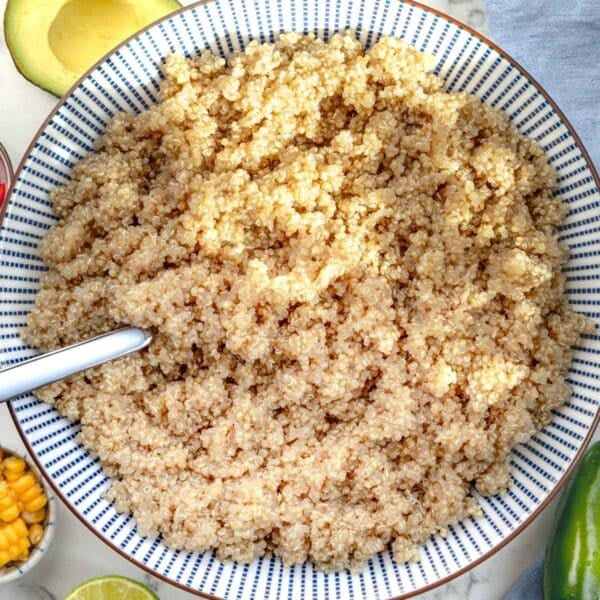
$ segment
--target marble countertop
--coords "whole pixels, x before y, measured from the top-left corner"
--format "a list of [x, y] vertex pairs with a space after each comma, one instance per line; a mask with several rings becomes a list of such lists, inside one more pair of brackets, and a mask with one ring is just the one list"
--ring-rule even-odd
[[[24, 581], [27, 586], [41, 586], [36, 593], [34, 587], [18, 590], [15, 586], [0, 588], [0, 598], [15, 600], [22, 598], [30, 600], [54, 597], [59, 599], [80, 583], [90, 578], [110, 574], [117, 574], [144, 581], [156, 590], [162, 600], [191, 600], [195, 596], [153, 579], [108, 548], [81, 524], [64, 506], [60, 504], [57, 518], [58, 524], [55, 539], [47, 555]], [[555, 501], [519, 536], [489, 560], [451, 583], [420, 596], [420, 600], [494, 600], [502, 598], [519, 574], [543, 551], [556, 506]], [[18, 163], [32, 136], [56, 102], [55, 98], [29, 83], [18, 74], [10, 59], [3, 35], [0, 34], [0, 89], [2, 93], [0, 116], [0, 139], [10, 155], [14, 165]], [[487, 34], [485, 17], [481, 0], [422, 0], [422, 2], [451, 15]], [[5, 406], [0, 405], [0, 442], [7, 447], [23, 450], [23, 446]], [[3, 15], [6, 0], [0, 0], [0, 10]], [[40, 588], [45, 588], [52, 596], [45, 595]]]

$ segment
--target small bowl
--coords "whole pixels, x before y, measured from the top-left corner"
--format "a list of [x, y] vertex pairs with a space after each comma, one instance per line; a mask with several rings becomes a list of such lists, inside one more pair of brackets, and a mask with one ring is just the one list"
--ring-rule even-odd
[[34, 568], [42, 558], [47, 551], [52, 541], [55, 531], [55, 524], [57, 509], [56, 499], [51, 489], [41, 475], [38, 469], [28, 457], [10, 449], [0, 446], [6, 456], [16, 456], [24, 459], [28, 467], [34, 474], [48, 499], [48, 503], [46, 507], [47, 514], [43, 525], [44, 529], [43, 537], [39, 544], [35, 546], [27, 560], [0, 568], [0, 586], [16, 580], [20, 578]]
[[9, 156], [4, 147], [0, 143], [0, 186], [4, 184], [4, 192], [0, 191], [0, 209], [7, 197], [9, 187], [13, 177], [13, 171]]

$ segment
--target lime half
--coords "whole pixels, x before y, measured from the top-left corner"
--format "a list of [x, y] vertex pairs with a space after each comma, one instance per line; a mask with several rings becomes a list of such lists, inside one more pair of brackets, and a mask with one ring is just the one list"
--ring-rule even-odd
[[83, 583], [71, 592], [64, 600], [159, 600], [157, 595], [151, 590], [143, 584], [127, 578], [119, 576], [108, 576], [92, 579]]

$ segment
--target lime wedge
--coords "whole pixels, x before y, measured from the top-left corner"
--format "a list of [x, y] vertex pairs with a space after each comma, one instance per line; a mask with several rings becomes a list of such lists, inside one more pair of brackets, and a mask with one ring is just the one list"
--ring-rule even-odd
[[130, 579], [119, 576], [108, 576], [92, 579], [83, 583], [71, 592], [64, 600], [159, 600], [157, 595], [147, 587], [142, 584]]

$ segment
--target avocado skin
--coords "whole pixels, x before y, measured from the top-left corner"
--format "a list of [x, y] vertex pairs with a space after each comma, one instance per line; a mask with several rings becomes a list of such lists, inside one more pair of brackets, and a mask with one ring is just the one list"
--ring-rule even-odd
[[[99, 63], [103, 61], [107, 55], [111, 53], [114, 49], [101, 58], [89, 69], [71, 86], [65, 89], [55, 86], [52, 81], [44, 82], [38, 80], [30, 75], [26, 66], [19, 60], [18, 53], [14, 49], [15, 44], [12, 36], [10, 32], [11, 28], [9, 22], [9, 18], [12, 11], [17, 11], [20, 4], [27, 4], [28, 0], [8, 0], [5, 10], [3, 21], [3, 30], [8, 50], [14, 65], [21, 75], [28, 81], [37, 87], [59, 98], [66, 94], [71, 89], [77, 86], [80, 80]], [[170, 13], [181, 9], [183, 7], [178, 0], [163, 0], [165, 7], [165, 15], [156, 20], [164, 18]], [[145, 0], [131, 0], [134, 1], [142, 2]], [[143, 28], [153, 25], [151, 23]], [[129, 37], [134, 37], [138, 32]], [[121, 43], [128, 41], [128, 38]]]

